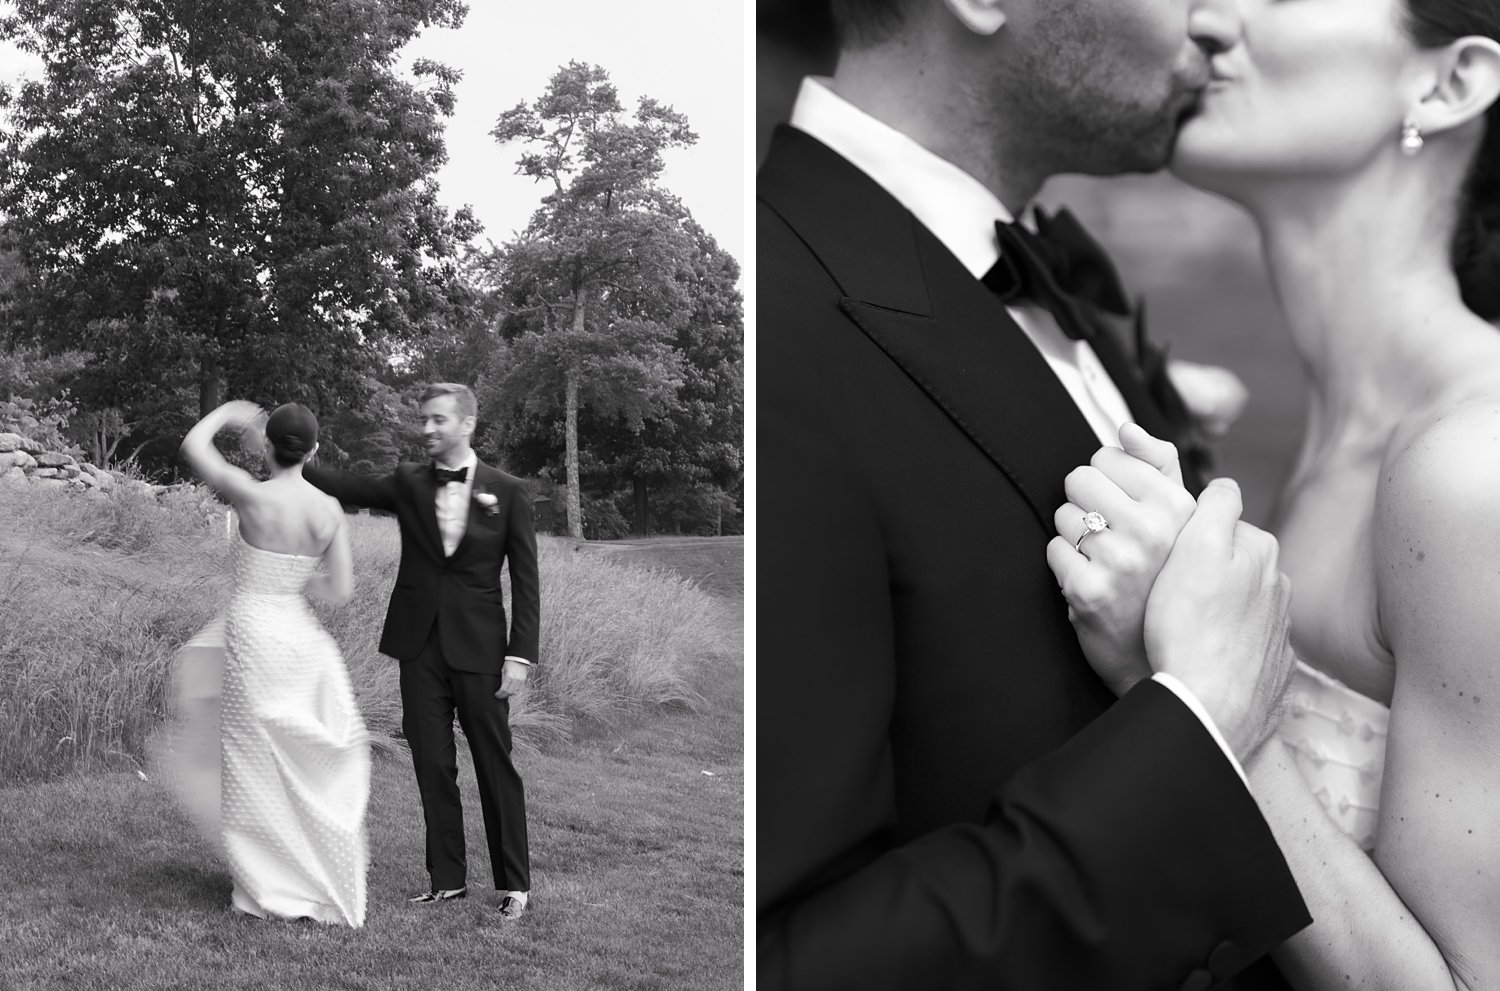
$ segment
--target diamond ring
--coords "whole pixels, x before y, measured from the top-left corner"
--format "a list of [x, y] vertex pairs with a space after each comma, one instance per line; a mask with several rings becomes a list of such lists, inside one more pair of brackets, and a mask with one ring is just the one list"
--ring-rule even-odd
[[1081, 544], [1087, 536], [1100, 532], [1108, 528], [1109, 524], [1105, 517], [1101, 513], [1094, 511], [1083, 514], [1082, 521], [1085, 528], [1075, 543], [1075, 550], [1081, 552]]

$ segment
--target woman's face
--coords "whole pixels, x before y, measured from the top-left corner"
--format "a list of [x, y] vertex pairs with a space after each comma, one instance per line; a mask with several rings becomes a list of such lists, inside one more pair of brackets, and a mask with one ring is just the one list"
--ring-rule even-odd
[[1242, 0], [1242, 43], [1213, 56], [1212, 77], [1196, 114], [1181, 128], [1171, 170], [1189, 183], [1231, 195], [1253, 191], [1256, 180], [1343, 174], [1358, 170], [1379, 154], [1397, 152], [1402, 118], [1411, 110], [1410, 87], [1401, 85], [1416, 48], [1403, 31], [1404, 0]]

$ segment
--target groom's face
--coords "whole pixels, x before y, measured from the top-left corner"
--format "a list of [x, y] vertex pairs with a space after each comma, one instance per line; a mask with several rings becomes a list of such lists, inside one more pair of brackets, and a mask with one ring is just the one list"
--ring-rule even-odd
[[996, 95], [1041, 124], [1037, 129], [1042, 152], [1053, 154], [1060, 170], [1096, 174], [1156, 170], [1167, 163], [1180, 124], [1192, 113], [1209, 78], [1209, 57], [1240, 42], [1239, 0], [1014, 0], [1006, 27], [1010, 49], [996, 87]]
[[461, 416], [456, 397], [449, 395], [439, 395], [422, 404], [421, 408], [424, 443], [427, 455], [435, 460], [444, 460], [457, 449], [467, 446], [474, 427], [474, 418]]

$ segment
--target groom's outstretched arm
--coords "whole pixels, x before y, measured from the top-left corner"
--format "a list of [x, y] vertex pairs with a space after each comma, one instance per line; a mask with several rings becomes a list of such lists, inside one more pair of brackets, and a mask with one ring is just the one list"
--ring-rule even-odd
[[395, 512], [396, 508], [397, 478], [395, 472], [379, 477], [369, 477], [347, 472], [337, 471], [308, 465], [303, 470], [304, 478], [317, 488], [339, 500], [342, 505]]

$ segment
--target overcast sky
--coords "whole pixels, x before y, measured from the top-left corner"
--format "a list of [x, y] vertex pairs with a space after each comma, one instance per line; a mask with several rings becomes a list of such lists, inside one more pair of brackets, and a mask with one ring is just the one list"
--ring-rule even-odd
[[[745, 257], [744, 15], [739, 5], [686, 0], [570, 0], [564, 4], [521, 0], [470, 0], [470, 13], [460, 31], [431, 31], [412, 44], [405, 63], [416, 57], [435, 58], [463, 71], [455, 113], [446, 126], [449, 162], [439, 173], [443, 202], [451, 208], [470, 203], [486, 229], [482, 236], [501, 243], [525, 226], [545, 189], [513, 173], [518, 148], [502, 149], [488, 134], [500, 112], [541, 95], [551, 74], [571, 59], [605, 67], [627, 107], [646, 94], [686, 115], [699, 140], [695, 147], [669, 152], [664, 182], [681, 198], [703, 226], [743, 264]], [[13, 50], [0, 49], [0, 77], [8, 81], [37, 71]]]

